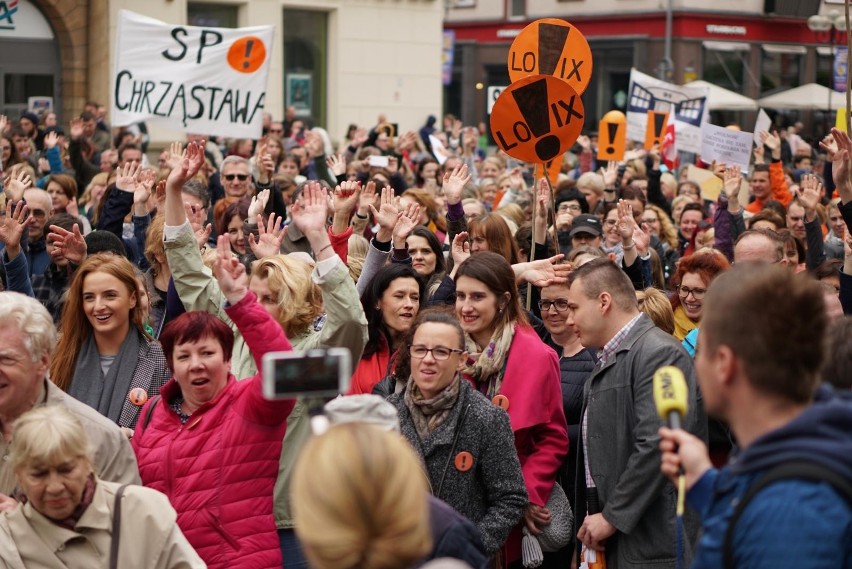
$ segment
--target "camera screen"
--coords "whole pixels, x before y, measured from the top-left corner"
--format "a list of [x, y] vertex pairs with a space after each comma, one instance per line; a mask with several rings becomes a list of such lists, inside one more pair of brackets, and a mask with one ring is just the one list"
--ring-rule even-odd
[[265, 378], [267, 397], [283, 397], [297, 395], [312, 395], [334, 397], [344, 389], [340, 381], [347, 382], [349, 374], [348, 354], [342, 355], [339, 350], [321, 352], [312, 352], [300, 355], [289, 354], [285, 357], [271, 357], [265, 363]]

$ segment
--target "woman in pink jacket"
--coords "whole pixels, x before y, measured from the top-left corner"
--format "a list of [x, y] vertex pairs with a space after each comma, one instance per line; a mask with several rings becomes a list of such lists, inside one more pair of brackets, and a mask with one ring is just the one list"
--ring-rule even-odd
[[[210, 568], [280, 569], [282, 561], [273, 513], [273, 491], [287, 418], [295, 401], [268, 401], [262, 397], [261, 374], [238, 382], [229, 370], [234, 334], [226, 324], [207, 312], [188, 312], [170, 323], [159, 337], [174, 376], [142, 410], [132, 442], [137, 458], [143, 484], [166, 494], [178, 514], [177, 525]], [[225, 311], [239, 329], [255, 357], [259, 370], [264, 353], [292, 349], [280, 326], [250, 293], [244, 266], [231, 256], [227, 236], [219, 237], [215, 275], [229, 304]]]
[[[541, 341], [529, 324], [520, 304], [513, 268], [503, 256], [489, 251], [480, 251], [461, 263], [455, 276], [456, 315], [466, 334], [466, 348], [471, 357], [463, 371], [475, 388], [508, 413], [529, 499], [523, 523], [535, 535], [552, 520], [546, 506], [560, 467], [568, 451], [568, 437], [562, 401], [559, 365], [555, 352]], [[506, 546], [506, 560], [510, 563], [520, 558], [520, 524], [510, 536]]]

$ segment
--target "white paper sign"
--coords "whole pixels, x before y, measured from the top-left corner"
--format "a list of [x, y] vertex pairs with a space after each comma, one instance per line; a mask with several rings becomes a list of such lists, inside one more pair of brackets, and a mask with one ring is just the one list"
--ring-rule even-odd
[[262, 132], [262, 120], [273, 37], [273, 26], [230, 29], [172, 25], [122, 9], [120, 13], [116, 36], [115, 65], [112, 81], [112, 121], [115, 126], [123, 126], [140, 121], [154, 121], [184, 132], [239, 138], [259, 138]]
[[712, 162], [723, 163], [728, 166], [739, 165], [745, 175], [747, 172], [752, 150], [753, 133], [732, 130], [707, 123], [703, 130], [701, 160], [708, 164]]
[[684, 87], [661, 81], [632, 68], [627, 106], [627, 137], [633, 141], [645, 142], [647, 115], [649, 110], [668, 112], [674, 115], [677, 149], [681, 151], [697, 153], [701, 152], [701, 130], [708, 120], [708, 103], [709, 89], [705, 87]]
[[429, 135], [430, 144], [434, 155], [439, 163], [439, 165], [443, 166], [449, 156], [449, 152], [444, 146], [440, 139], [433, 135]]
[[771, 120], [763, 108], [761, 108], [758, 113], [754, 129], [753, 137], [755, 147], [761, 146], [763, 144], [760, 138], [760, 132], [764, 131], [769, 132], [771, 127]]

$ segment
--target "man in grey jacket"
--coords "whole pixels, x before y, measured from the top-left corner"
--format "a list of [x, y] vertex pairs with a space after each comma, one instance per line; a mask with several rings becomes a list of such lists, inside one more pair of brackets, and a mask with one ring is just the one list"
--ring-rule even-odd
[[[707, 424], [697, 391], [692, 360], [678, 341], [655, 326], [650, 319], [639, 311], [634, 289], [628, 276], [608, 259], [597, 259], [579, 267], [570, 277], [568, 324], [576, 328], [583, 345], [597, 349], [599, 361], [585, 385], [577, 471], [579, 539], [585, 547], [605, 552], [608, 569], [675, 567], [675, 521], [676, 499], [674, 488], [663, 479], [658, 467], [660, 458], [658, 430], [661, 424], [653, 398], [653, 375], [661, 366], [674, 365], [683, 371], [688, 384], [690, 406], [683, 428], [706, 440]], [[693, 544], [697, 535], [697, 518], [688, 515], [685, 540]]]
[[116, 425], [91, 408], [65, 394], [47, 378], [51, 355], [56, 343], [56, 333], [51, 316], [37, 300], [18, 293], [0, 291], [0, 432], [0, 510], [17, 506], [11, 495], [16, 487], [15, 475], [7, 458], [14, 421], [27, 411], [41, 405], [61, 405], [75, 415], [81, 423], [89, 442], [96, 474], [103, 480], [125, 484], [141, 484], [135, 455], [127, 439]]

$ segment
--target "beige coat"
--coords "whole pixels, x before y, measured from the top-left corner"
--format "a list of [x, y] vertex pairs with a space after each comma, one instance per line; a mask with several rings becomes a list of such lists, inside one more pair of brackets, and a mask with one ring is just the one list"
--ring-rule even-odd
[[[90, 407], [70, 397], [49, 381], [44, 380], [46, 390], [39, 399], [43, 405], [61, 405], [74, 414], [81, 424], [90, 444], [95, 472], [101, 479], [112, 482], [141, 485], [136, 458], [128, 440], [121, 432], [119, 427]], [[16, 486], [15, 475], [8, 460], [0, 460], [0, 493], [11, 495]], [[0, 436], [0, 456], [6, 455], [6, 444]]]
[[[112, 532], [115, 495], [120, 485], [97, 480], [93, 500], [76, 525], [75, 530], [69, 530], [53, 523], [37, 511], [28, 503], [12, 511], [0, 514], [0, 569], [108, 569]], [[176, 513], [165, 496], [157, 491], [139, 486], [128, 486], [124, 491], [122, 502], [120, 542], [118, 556], [118, 567], [140, 569], [187, 569], [206, 568], [205, 564], [186, 540], [176, 523]]]

